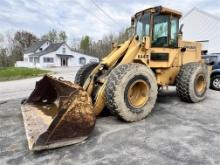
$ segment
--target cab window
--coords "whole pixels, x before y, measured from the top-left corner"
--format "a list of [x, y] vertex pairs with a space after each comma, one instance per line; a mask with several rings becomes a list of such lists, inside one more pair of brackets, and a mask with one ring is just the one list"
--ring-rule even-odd
[[155, 15], [154, 18], [153, 25], [153, 29], [152, 46], [155, 47], [168, 47], [168, 36], [169, 32], [168, 34], [169, 17], [165, 15]]
[[179, 26], [178, 19], [174, 17], [172, 17], [171, 20], [171, 34], [170, 47], [178, 47], [178, 28]]
[[136, 28], [136, 33], [138, 36], [140, 40], [142, 40], [144, 36], [148, 36], [149, 35], [150, 27], [150, 14], [148, 13], [144, 13], [146, 14], [140, 15], [137, 17]]

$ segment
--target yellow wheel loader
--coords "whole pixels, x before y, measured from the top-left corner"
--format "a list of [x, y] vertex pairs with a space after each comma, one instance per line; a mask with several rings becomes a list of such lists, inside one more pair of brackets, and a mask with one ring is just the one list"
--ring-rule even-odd
[[132, 37], [121, 45], [115, 45], [110, 53], [98, 63], [90, 63], [82, 67], [76, 75], [75, 83], [73, 83], [45, 75], [42, 80], [36, 83], [36, 87], [28, 99], [24, 100], [21, 107], [29, 146], [30, 150], [40, 150], [54, 148], [81, 142], [86, 139], [94, 128], [96, 117], [106, 108], [114, 115], [128, 122], [132, 122], [144, 119], [152, 110], [156, 101], [159, 87], [171, 85], [176, 86], [177, 94], [183, 101], [195, 103], [204, 100], [209, 82], [208, 70], [201, 57], [201, 43], [185, 41], [182, 40], [182, 25], [179, 29], [179, 20], [182, 14], [177, 11], [159, 6], [157, 7], [146, 9], [135, 14], [131, 20], [131, 24], [134, 28], [134, 33]]

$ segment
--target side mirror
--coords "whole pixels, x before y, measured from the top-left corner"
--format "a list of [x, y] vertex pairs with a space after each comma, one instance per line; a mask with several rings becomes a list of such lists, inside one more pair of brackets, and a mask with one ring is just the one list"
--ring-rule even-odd
[[179, 31], [179, 34], [182, 34], [183, 33], [182, 30], [184, 26], [184, 24], [181, 24]]
[[131, 26], [134, 26], [135, 18], [133, 15], [131, 18]]

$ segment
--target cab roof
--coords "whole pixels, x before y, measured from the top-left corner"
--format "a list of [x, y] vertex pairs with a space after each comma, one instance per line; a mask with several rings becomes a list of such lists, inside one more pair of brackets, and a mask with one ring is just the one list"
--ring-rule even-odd
[[141, 14], [139, 13], [147, 12], [156, 13], [157, 12], [166, 14], [170, 14], [176, 16], [180, 18], [182, 15], [182, 13], [176, 10], [171, 9], [161, 6], [155, 6], [157, 7], [148, 8], [140, 11], [135, 14], [135, 16]]

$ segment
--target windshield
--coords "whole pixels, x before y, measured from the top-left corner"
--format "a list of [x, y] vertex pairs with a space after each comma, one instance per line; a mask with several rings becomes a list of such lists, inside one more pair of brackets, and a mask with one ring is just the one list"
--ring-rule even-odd
[[152, 46], [155, 47], [167, 47], [168, 45], [168, 31], [169, 17], [164, 15], [155, 15], [154, 17], [153, 34], [153, 39]]
[[137, 16], [136, 25], [136, 35], [138, 35], [140, 40], [143, 40], [141, 39], [145, 36], [148, 36], [149, 35], [150, 27], [150, 15], [149, 13], [145, 13], [145, 14]]

